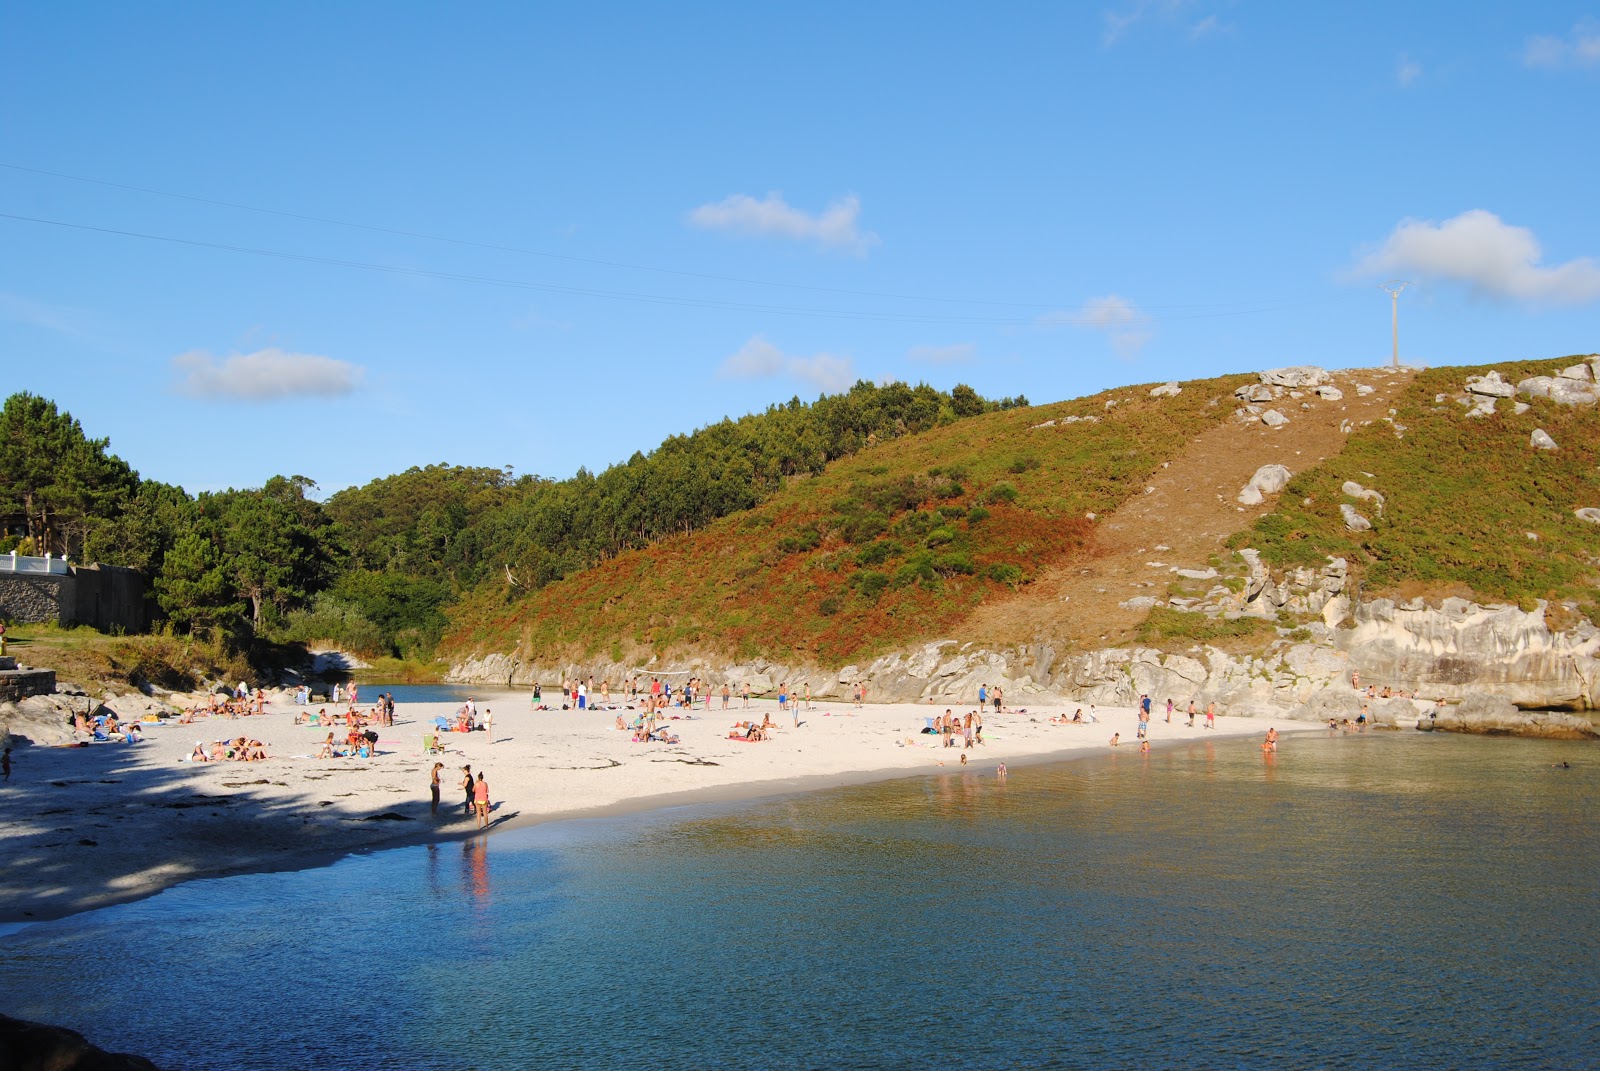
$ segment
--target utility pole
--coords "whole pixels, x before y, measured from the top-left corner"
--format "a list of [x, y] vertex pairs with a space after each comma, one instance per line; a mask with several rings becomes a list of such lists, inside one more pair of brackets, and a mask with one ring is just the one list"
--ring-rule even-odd
[[1392, 305], [1392, 338], [1393, 352], [1392, 359], [1394, 367], [1399, 367], [1398, 350], [1398, 296], [1411, 282], [1403, 280], [1391, 280], [1378, 286], [1390, 294]]

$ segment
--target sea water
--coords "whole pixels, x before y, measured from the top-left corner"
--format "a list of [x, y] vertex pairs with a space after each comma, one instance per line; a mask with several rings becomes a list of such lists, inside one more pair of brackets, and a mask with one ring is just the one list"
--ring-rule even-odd
[[71, 1025], [106, 1047], [141, 1053], [172, 1069], [299, 1068], [1579, 1068], [1600, 1066], [1600, 751], [1587, 745], [1409, 733], [1287, 736], [1274, 756], [1250, 740], [1224, 740], [1014, 769], [1002, 780], [986, 760], [973, 769], [776, 799], [541, 826], [468, 840], [353, 857], [323, 869], [192, 882], [147, 900], [24, 929], [0, 940], [0, 1005], [10, 1014]]

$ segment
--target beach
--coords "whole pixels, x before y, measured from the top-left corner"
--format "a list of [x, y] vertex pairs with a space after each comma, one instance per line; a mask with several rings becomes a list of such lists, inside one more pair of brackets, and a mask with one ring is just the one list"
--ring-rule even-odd
[[[556, 820], [770, 796], [960, 769], [995, 777], [999, 768], [1106, 752], [1113, 733], [1120, 735], [1120, 750], [1137, 758], [1136, 713], [1132, 708], [1098, 708], [1098, 723], [1052, 722], [1080, 708], [1077, 704], [985, 714], [982, 745], [946, 747], [922, 729], [945, 705], [816, 702], [796, 718], [771, 699], [683, 711], [664, 723], [678, 743], [641, 743], [615, 722], [634, 718], [624, 706], [591, 711], [534, 710], [528, 692], [478, 695], [478, 716], [494, 711], [494, 732], [440, 733], [441, 754], [424, 755], [424, 736], [456, 703], [399, 703], [394, 726], [379, 727], [378, 753], [372, 758], [316, 758], [329, 728], [294, 724], [296, 715], [317, 710], [278, 699], [262, 715], [149, 724], [143, 743], [18, 749], [12, 779], [0, 788], [0, 922], [38, 921], [142, 897], [191, 879], [321, 865], [353, 852], [477, 835], [459, 787], [464, 764], [486, 774], [492, 803], [491, 831]], [[1219, 715], [1214, 729], [1190, 728], [1180, 709], [1167, 725], [1163, 702], [1151, 716], [1152, 749], [1180, 741], [1263, 736], [1268, 721]], [[263, 741], [269, 757], [258, 761], [185, 762], [195, 745], [242, 735]], [[729, 739], [734, 722], [770, 717], [776, 726], [763, 743]], [[429, 773], [441, 762], [442, 806], [430, 814]], [[1315, 724], [1281, 722], [1279, 733], [1327, 728]]]

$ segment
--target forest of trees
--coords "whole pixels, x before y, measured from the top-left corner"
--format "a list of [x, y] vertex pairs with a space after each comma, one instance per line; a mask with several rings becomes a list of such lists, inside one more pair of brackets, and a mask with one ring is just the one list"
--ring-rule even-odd
[[0, 445], [8, 462], [0, 471], [0, 552], [49, 553], [143, 570], [154, 620], [178, 631], [217, 631], [242, 648], [255, 641], [330, 640], [366, 654], [428, 657], [447, 624], [447, 609], [464, 593], [484, 583], [514, 584], [525, 593], [626, 550], [696, 528], [761, 502], [789, 479], [820, 472], [829, 462], [878, 443], [999, 408], [1028, 405], [1025, 397], [989, 402], [962, 384], [945, 393], [931, 387], [860, 382], [846, 393], [787, 403], [671, 438], [604, 471], [555, 481], [499, 469], [436, 465], [411, 470], [337, 493], [322, 504], [311, 496], [317, 485], [303, 476], [273, 477], [261, 488], [189, 495], [181, 488], [145, 479], [49, 400], [25, 393], [11, 395], [0, 412]]

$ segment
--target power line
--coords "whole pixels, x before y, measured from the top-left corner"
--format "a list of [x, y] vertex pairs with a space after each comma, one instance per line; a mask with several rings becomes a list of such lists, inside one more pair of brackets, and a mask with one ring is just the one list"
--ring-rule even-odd
[[[900, 313], [795, 307], [570, 286], [366, 262], [133, 231], [1, 212], [3, 219], [121, 237], [397, 275], [652, 304], [731, 311], [770, 313], [795, 316], [889, 322], [990, 326], [1045, 326], [1120, 327], [1161, 322], [1141, 310], [1110, 326], [1090, 316], [1039, 318], [916, 315]], [[1254, 308], [1161, 317], [1162, 320], [1202, 319], [1278, 311], [1305, 302], [1272, 304]]]
[[[369, 224], [277, 209], [64, 173], [0, 161], [0, 168], [26, 173], [212, 206], [364, 231], [596, 266], [648, 272], [681, 277], [849, 296], [949, 304], [983, 305], [1008, 308], [1056, 309], [1061, 304], [927, 296], [820, 286], [698, 272], [578, 256], [434, 234], [389, 226]], [[1147, 309], [1223, 309], [1253, 304], [1249, 301], [1141, 306]]]

